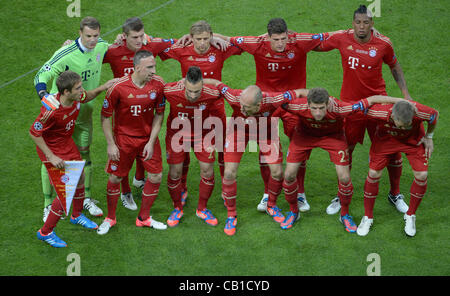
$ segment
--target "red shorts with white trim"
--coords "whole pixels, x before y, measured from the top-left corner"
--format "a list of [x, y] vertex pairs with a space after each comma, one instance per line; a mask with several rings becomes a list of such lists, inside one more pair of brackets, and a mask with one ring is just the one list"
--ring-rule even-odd
[[150, 138], [144, 137], [131, 137], [123, 135], [118, 135], [115, 139], [120, 153], [120, 157], [119, 161], [108, 160], [105, 171], [110, 174], [120, 177], [126, 177], [133, 165], [135, 159], [140, 158], [145, 170], [152, 174], [158, 174], [162, 172], [162, 164], [161, 149], [159, 139], [156, 140], [154, 145], [152, 157], [149, 160], [145, 161], [142, 155], [144, 148]]
[[247, 132], [240, 132], [236, 130], [233, 132], [227, 132], [224, 148], [224, 162], [240, 163], [243, 153], [247, 150], [248, 141], [253, 140], [259, 148], [258, 150], [255, 146], [249, 145], [249, 152], [255, 152], [259, 150], [260, 163], [274, 164], [278, 164], [282, 163], [283, 157], [280, 141], [278, 135], [275, 137], [266, 137], [263, 139], [259, 137], [259, 134], [252, 136]]
[[195, 155], [198, 160], [202, 162], [209, 163], [213, 163], [215, 160], [215, 141], [213, 137], [204, 138], [191, 140], [192, 139], [186, 140], [179, 134], [167, 133], [165, 138], [166, 144], [166, 158], [168, 164], [176, 164], [183, 163], [189, 153], [193, 149]]
[[321, 148], [325, 150], [329, 153], [330, 159], [334, 164], [344, 166], [349, 164], [349, 160], [348, 147], [346, 137], [342, 134], [332, 135], [320, 137], [313, 137], [299, 132], [295, 132], [291, 140], [288, 150], [286, 162], [293, 163], [299, 163], [309, 159], [312, 149], [317, 148]]
[[369, 167], [374, 170], [378, 171], [384, 169], [390, 162], [392, 160], [398, 158], [395, 156], [402, 152], [405, 154], [411, 166], [414, 171], [428, 171], [428, 159], [425, 155], [425, 149], [423, 145], [416, 146], [403, 144], [395, 140], [395, 144], [391, 142], [372, 142], [369, 154], [370, 161], [369, 163]]
[[[48, 146], [53, 153], [57, 156], [63, 160], [70, 161], [78, 160], [82, 160], [82, 158], [78, 149], [75, 143], [72, 138], [69, 138], [66, 144], [64, 145], [60, 145], [57, 147], [53, 147], [49, 144]], [[36, 148], [38, 155], [40, 159], [45, 164], [48, 160], [43, 152], [36, 146]]]

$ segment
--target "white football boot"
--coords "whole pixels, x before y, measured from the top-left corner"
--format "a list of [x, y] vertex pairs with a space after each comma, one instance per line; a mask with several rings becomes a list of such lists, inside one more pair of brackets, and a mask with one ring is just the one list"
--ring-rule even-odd
[[341, 208], [340, 201], [338, 197], [335, 197], [331, 202], [329, 206], [326, 209], [326, 213], [330, 215], [331, 215], [335, 214], [339, 212]]
[[409, 208], [407, 204], [404, 201], [404, 195], [400, 193], [396, 195], [395, 196], [390, 193], [388, 195], [388, 199], [390, 203], [394, 205], [398, 211], [402, 213], [406, 213], [407, 212]]
[[305, 193], [298, 193], [297, 201], [298, 203], [298, 207], [300, 212], [305, 212], [310, 210], [310, 206], [307, 201]]
[[89, 211], [90, 215], [98, 217], [103, 215], [103, 211], [95, 204], [99, 202], [90, 198], [85, 198], [83, 202], [83, 207], [84, 209]]
[[361, 222], [356, 231], [359, 236], [366, 236], [368, 233], [370, 229], [373, 224], [373, 218], [369, 218], [366, 216], [364, 216], [361, 221]]
[[416, 216], [414, 215], [408, 215], [405, 213], [404, 217], [405, 225], [404, 230], [407, 235], [411, 237], [415, 236], [416, 232], [416, 225], [415, 227]]
[[123, 206], [128, 209], [133, 210], [137, 210], [137, 206], [133, 198], [133, 196], [131, 192], [128, 193], [122, 194], [121, 193], [121, 198]]
[[257, 206], [257, 210], [260, 212], [266, 212], [268, 199], [268, 194], [264, 194], [260, 202]]
[[146, 181], [145, 179], [139, 180], [138, 181], [134, 175], [133, 180], [133, 182], [132, 182], [135, 187], [141, 189], [143, 189]]

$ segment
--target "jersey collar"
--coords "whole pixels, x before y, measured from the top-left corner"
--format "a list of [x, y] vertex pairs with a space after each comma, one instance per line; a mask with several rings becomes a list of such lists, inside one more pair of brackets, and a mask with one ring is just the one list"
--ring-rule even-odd
[[78, 47], [82, 53], [86, 53], [92, 51], [92, 50], [85, 47], [80, 40], [80, 37], [76, 39], [75, 42]]

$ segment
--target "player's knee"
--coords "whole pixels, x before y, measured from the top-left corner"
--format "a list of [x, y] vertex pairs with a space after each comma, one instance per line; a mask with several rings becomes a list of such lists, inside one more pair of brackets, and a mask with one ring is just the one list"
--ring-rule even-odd
[[420, 180], [418, 181], [423, 181], [427, 180], [428, 172], [426, 171], [413, 171], [415, 179]]
[[114, 184], [117, 184], [121, 182], [122, 178], [112, 174], [110, 174], [109, 179], [110, 182]]
[[182, 166], [176, 165], [169, 165], [169, 172], [168, 174], [171, 179], [176, 180], [181, 178], [182, 172]]
[[382, 173], [382, 170], [376, 171], [378, 170], [369, 169], [369, 171], [368, 176], [373, 179], [377, 179], [381, 177]]
[[148, 176], [148, 178], [150, 182], [155, 184], [160, 183], [161, 183], [162, 179], [162, 173], [154, 174], [149, 173]]
[[281, 167], [274, 167], [276, 168], [271, 168], [270, 173], [271, 171], [271, 177], [276, 180], [281, 180], [283, 176], [282, 169]]
[[212, 166], [206, 166], [208, 167], [201, 168], [201, 169], [200, 173], [201, 177], [207, 178], [211, 178], [214, 174], [214, 167]]
[[351, 180], [350, 174], [345, 172], [342, 172], [338, 174], [338, 179], [340, 183], [342, 183], [346, 184], [350, 182]]
[[231, 180], [235, 180], [236, 178], [236, 171], [234, 170], [229, 169], [225, 169], [224, 172], [224, 179]]
[[291, 170], [286, 170], [284, 174], [284, 180], [288, 183], [292, 183], [296, 178], [296, 176], [297, 172], [289, 171]]

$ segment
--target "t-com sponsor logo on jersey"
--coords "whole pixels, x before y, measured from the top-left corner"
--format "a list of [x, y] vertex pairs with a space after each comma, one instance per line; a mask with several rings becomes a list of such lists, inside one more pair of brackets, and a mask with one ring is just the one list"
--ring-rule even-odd
[[141, 112], [141, 105], [131, 105], [130, 107], [130, 111], [132, 114], [132, 116], [139, 116], [139, 115]]
[[268, 70], [272, 71], [273, 72], [277, 71], [279, 68], [279, 64], [277, 63], [268, 63]]
[[349, 56], [348, 60], [348, 64], [349, 64], [351, 69], [356, 69], [355, 66], [356, 68], [359, 64], [359, 58], [354, 57], [350, 56]]

